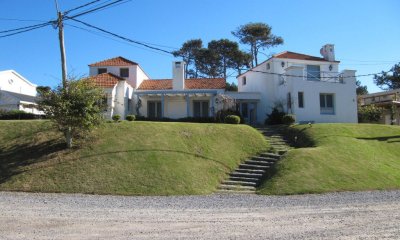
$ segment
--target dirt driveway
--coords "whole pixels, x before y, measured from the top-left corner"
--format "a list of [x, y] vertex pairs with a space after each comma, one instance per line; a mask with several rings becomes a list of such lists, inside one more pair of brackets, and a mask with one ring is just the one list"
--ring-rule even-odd
[[45, 194], [0, 192], [0, 239], [322, 239], [400, 239], [400, 191], [377, 191], [375, 192], [341, 193], [318, 195], [309, 195], [276, 197], [245, 195], [226, 195], [171, 197], [138, 197], [100, 196], [71, 194]]

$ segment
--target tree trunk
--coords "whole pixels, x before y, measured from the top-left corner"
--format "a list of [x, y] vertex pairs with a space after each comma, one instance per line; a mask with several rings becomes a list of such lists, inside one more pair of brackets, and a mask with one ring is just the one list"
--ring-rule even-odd
[[66, 140], [67, 148], [72, 148], [72, 130], [70, 126], [66, 131], [65, 129], [65, 136]]

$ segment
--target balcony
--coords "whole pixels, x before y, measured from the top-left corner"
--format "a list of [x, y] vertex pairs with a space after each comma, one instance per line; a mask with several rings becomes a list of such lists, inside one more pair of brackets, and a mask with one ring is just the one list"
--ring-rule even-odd
[[314, 71], [307, 71], [305, 68], [303, 71], [303, 79], [309, 81], [318, 81], [322, 82], [339, 83], [344, 83], [342, 74], [338, 72], [334, 72]]

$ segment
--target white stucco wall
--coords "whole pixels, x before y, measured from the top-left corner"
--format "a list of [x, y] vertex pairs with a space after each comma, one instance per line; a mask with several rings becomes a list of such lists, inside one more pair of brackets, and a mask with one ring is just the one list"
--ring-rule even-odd
[[8, 70], [6, 71], [1, 71], [0, 74], [0, 90], [3, 90], [12, 92], [19, 93], [32, 96], [36, 96], [36, 85], [30, 82], [22, 76], [13, 70]]
[[106, 68], [108, 73], [111, 73], [117, 76], [120, 76], [120, 69], [123, 68], [128, 68], [129, 70], [129, 77], [124, 79], [134, 88], [138, 88], [142, 81], [146, 79], [149, 79], [148, 75], [143, 71], [139, 65], [132, 65], [130, 66], [111, 66], [93, 67], [89, 67], [89, 72], [90, 76], [94, 76], [98, 74], [98, 69], [101, 68]]

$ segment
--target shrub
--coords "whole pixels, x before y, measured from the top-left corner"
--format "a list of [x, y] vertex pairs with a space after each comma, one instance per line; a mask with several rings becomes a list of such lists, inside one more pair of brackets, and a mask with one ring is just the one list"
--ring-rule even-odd
[[359, 123], [366, 123], [370, 122], [374, 123], [379, 122], [379, 121], [381, 118], [384, 111], [384, 109], [380, 107], [378, 107], [372, 104], [373, 105], [363, 106], [358, 108], [358, 119]]
[[295, 116], [291, 114], [287, 114], [283, 116], [282, 119], [282, 123], [286, 125], [293, 125], [291, 124], [295, 123]]
[[271, 125], [282, 124], [283, 117], [285, 114], [285, 113], [281, 111], [276, 107], [274, 107], [269, 115], [268, 113], [265, 122], [266, 125]]
[[113, 114], [112, 119], [117, 122], [118, 121], [120, 120], [121, 116], [117, 114], [115, 115], [114, 116]]
[[229, 115], [225, 117], [224, 122], [230, 124], [239, 124], [240, 122], [240, 117], [236, 115]]
[[136, 119], [135, 115], [127, 115], [126, 118], [127, 121], [134, 121]]
[[0, 110], [0, 120], [16, 120], [31, 119], [35, 119], [40, 118], [40, 116], [29, 113], [19, 110], [12, 110], [10, 111]]

